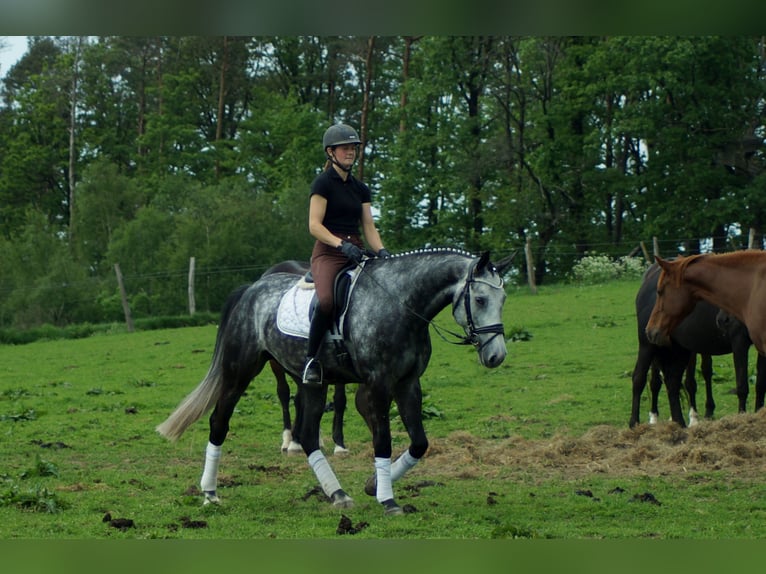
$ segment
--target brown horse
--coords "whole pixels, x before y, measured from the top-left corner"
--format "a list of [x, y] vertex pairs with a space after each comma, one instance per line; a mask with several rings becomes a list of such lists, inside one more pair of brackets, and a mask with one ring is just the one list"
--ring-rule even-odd
[[[670, 335], [683, 319], [690, 314], [699, 300], [704, 300], [722, 309], [746, 325], [750, 338], [761, 356], [766, 354], [766, 251], [738, 251], [724, 254], [705, 254], [679, 258], [673, 261], [656, 258], [662, 270], [657, 282], [657, 295], [655, 304], [646, 327], [646, 334], [649, 341], [657, 345], [670, 345]], [[763, 406], [766, 392], [766, 382], [759, 380], [756, 386], [756, 410]]]

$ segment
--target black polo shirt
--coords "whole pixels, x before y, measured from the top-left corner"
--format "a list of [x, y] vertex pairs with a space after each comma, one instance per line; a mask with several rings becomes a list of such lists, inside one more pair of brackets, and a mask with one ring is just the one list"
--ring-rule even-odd
[[358, 235], [362, 212], [362, 203], [371, 203], [371, 192], [367, 185], [355, 178], [350, 173], [345, 181], [341, 177], [334, 168], [330, 167], [315, 178], [311, 186], [310, 195], [318, 194], [327, 200], [327, 205], [323, 223], [328, 230], [333, 233], [348, 235]]

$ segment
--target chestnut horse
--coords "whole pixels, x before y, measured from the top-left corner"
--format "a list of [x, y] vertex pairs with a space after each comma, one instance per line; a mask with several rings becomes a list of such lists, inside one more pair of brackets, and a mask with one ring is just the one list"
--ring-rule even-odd
[[[656, 301], [646, 327], [646, 334], [649, 341], [657, 345], [670, 345], [670, 335], [683, 319], [690, 314], [699, 300], [707, 301], [740, 320], [746, 326], [751, 340], [761, 356], [766, 355], [766, 262], [766, 251], [738, 251], [724, 254], [705, 254], [679, 258], [671, 261], [657, 257], [656, 259], [662, 270], [658, 279]], [[766, 393], [766, 383], [760, 376], [756, 386], [756, 411], [763, 406]]]
[[[748, 394], [748, 355], [752, 344], [745, 326], [738, 320], [703, 300], [698, 302], [693, 309], [673, 331], [670, 346], [653, 345], [647, 338], [646, 327], [652, 310], [655, 304], [658, 279], [661, 272], [659, 265], [654, 264], [645, 273], [635, 301], [638, 332], [638, 355], [632, 377], [633, 395], [630, 426], [635, 426], [639, 421], [640, 400], [651, 366], [651, 407], [649, 415], [649, 423], [658, 421], [658, 395], [662, 384], [661, 371], [665, 379], [672, 420], [685, 427], [680, 404], [681, 379], [686, 372], [685, 385], [689, 401], [689, 427], [699, 421], [696, 402], [697, 383], [695, 375], [697, 354], [701, 355], [701, 369], [706, 388], [705, 418], [712, 418], [715, 406], [712, 390], [712, 355], [733, 354], [736, 380], [736, 390], [739, 401], [739, 411], [744, 413]], [[758, 367], [758, 377], [766, 375], [766, 367], [759, 356]]]

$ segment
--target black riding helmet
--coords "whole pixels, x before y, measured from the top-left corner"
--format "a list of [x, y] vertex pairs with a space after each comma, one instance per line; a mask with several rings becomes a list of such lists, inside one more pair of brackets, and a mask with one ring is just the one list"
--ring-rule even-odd
[[361, 141], [356, 131], [351, 127], [345, 124], [337, 124], [329, 127], [325, 132], [323, 138], [323, 148], [325, 151], [327, 147], [333, 147], [346, 144], [360, 144]]

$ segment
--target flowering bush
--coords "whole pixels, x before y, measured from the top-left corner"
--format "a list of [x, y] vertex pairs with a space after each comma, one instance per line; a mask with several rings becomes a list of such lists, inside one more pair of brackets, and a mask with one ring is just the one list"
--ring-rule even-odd
[[574, 265], [571, 273], [574, 281], [583, 284], [592, 284], [603, 283], [617, 279], [636, 279], [641, 277], [646, 269], [646, 265], [640, 258], [623, 256], [616, 260], [606, 255], [587, 255]]

